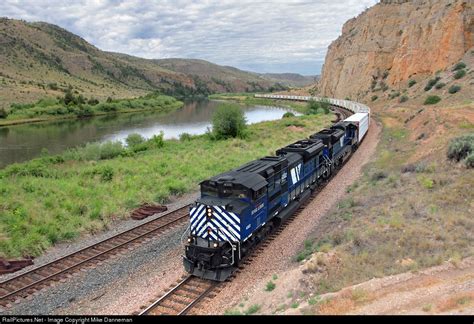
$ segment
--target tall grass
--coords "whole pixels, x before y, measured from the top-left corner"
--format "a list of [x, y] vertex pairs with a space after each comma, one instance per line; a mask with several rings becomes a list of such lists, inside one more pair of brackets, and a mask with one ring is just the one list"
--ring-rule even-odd
[[[165, 140], [159, 135], [133, 147], [125, 147], [120, 143], [89, 144], [81, 148], [72, 149], [60, 155], [43, 157], [24, 163], [11, 165], [0, 171], [0, 255], [11, 257], [26, 255], [38, 255], [54, 243], [74, 238], [85, 232], [97, 232], [107, 227], [113, 219], [126, 217], [131, 209], [145, 202], [167, 202], [171, 196], [197, 189], [200, 181], [254, 159], [274, 153], [276, 149], [309, 135], [320, 129], [329, 125], [333, 115], [298, 116], [298, 120], [302, 125], [302, 131], [294, 132], [284, 126], [287, 119], [250, 125], [246, 139], [237, 138], [215, 141], [205, 135], [188, 137], [184, 140]], [[134, 150], [141, 146], [146, 150]]]

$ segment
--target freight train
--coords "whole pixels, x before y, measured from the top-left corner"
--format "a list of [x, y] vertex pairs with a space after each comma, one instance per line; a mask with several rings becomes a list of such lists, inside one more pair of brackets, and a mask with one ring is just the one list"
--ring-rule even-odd
[[245, 164], [235, 169], [213, 177], [200, 183], [200, 198], [190, 206], [190, 220], [189, 233], [183, 258], [185, 270], [194, 276], [217, 281], [225, 281], [238, 267], [240, 261], [257, 245], [301, 206], [316, 188], [328, 179], [351, 155], [357, 148], [368, 131], [370, 117], [368, 112], [360, 112], [352, 115], [348, 118], [299, 141], [277, 150], [275, 156], [268, 156]]

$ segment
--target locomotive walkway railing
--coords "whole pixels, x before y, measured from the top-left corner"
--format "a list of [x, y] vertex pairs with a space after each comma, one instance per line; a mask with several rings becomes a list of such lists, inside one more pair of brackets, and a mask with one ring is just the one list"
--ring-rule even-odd
[[370, 113], [370, 108], [363, 104], [357, 102], [346, 100], [339, 99], [327, 98], [312, 96], [301, 96], [289, 95], [267, 94], [255, 94], [256, 98], [281, 99], [286, 100], [307, 101], [311, 100], [318, 101], [322, 101], [326, 100], [332, 105], [347, 109], [355, 113]]

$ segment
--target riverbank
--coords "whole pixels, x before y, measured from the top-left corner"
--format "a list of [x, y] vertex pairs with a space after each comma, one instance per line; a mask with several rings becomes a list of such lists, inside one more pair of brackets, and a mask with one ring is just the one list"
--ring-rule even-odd
[[161, 140], [157, 137], [135, 147], [126, 149], [112, 144], [102, 147], [92, 146], [76, 151], [72, 150], [56, 156], [47, 156], [24, 163], [11, 165], [0, 171], [0, 255], [10, 257], [25, 255], [38, 255], [55, 243], [73, 239], [82, 233], [95, 233], [106, 228], [116, 219], [125, 218], [131, 210], [146, 202], [166, 202], [170, 196], [182, 194], [196, 189], [198, 183], [204, 179], [242, 164], [253, 159], [272, 154], [278, 148], [315, 132], [331, 123], [333, 114], [295, 117], [249, 125], [247, 139], [233, 139], [222, 141], [213, 141], [207, 136], [182, 136], [181, 140]]
[[7, 117], [0, 120], [0, 127], [5, 126], [11, 126], [23, 124], [63, 120], [80, 119], [108, 115], [148, 111], [158, 111], [166, 114], [182, 107], [184, 103], [172, 97], [158, 94], [149, 94], [149, 95], [137, 98], [114, 100], [110, 100], [106, 102], [100, 103], [91, 99], [86, 104], [85, 99], [79, 99], [77, 103], [65, 104], [62, 99], [46, 98], [42, 99], [35, 103], [31, 104], [13, 104], [7, 113]]
[[222, 93], [220, 94], [214, 94], [209, 96], [209, 99], [216, 100], [226, 100], [248, 105], [263, 105], [285, 107], [294, 110], [305, 115], [308, 111], [307, 104], [306, 102], [299, 102], [284, 100], [279, 100], [260, 98], [255, 98], [253, 93]]

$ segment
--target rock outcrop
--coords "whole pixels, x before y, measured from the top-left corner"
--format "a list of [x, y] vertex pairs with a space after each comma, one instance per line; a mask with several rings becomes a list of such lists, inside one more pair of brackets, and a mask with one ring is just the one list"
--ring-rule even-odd
[[384, 88], [393, 87], [413, 77], [423, 75], [427, 76], [457, 63], [474, 44], [474, 19], [473, 0], [382, 0], [381, 2], [345, 23], [340, 37], [330, 45], [323, 69], [320, 85], [321, 93], [327, 96], [342, 98], [348, 97], [361, 99], [372, 89], [377, 86]]

